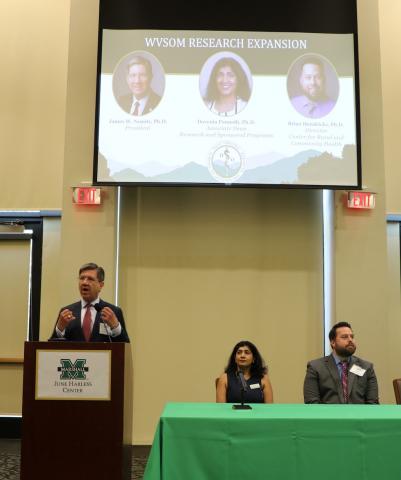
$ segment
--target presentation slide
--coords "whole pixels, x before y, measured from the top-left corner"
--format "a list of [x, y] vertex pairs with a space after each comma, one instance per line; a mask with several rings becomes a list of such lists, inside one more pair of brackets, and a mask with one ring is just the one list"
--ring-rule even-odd
[[110, 184], [153, 184], [256, 185], [350, 187], [358, 185], [354, 49], [353, 34], [318, 34], [314, 33], [139, 30], [105, 30], [102, 37], [96, 148], [97, 172], [96, 182]]

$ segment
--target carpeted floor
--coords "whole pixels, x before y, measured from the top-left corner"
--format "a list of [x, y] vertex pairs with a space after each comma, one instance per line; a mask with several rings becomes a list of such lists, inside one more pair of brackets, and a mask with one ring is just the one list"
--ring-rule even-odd
[[[8, 439], [0, 439], [0, 480], [19, 480], [20, 476], [20, 440]], [[142, 446], [133, 446], [132, 473], [131, 480], [142, 480], [143, 475], [150, 449], [150, 447]]]

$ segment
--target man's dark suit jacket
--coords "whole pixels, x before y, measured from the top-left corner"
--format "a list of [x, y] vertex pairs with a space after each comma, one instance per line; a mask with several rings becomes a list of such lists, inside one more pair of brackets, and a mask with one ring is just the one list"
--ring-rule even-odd
[[[161, 99], [161, 97], [151, 90], [149, 93], [149, 96], [144, 109], [142, 115], [145, 115], [149, 113], [154, 110], [159, 103]], [[128, 94], [118, 98], [117, 101], [121, 108], [129, 114], [132, 106], [133, 97], [132, 94]]]
[[[85, 339], [81, 325], [81, 312], [82, 306], [81, 301], [77, 302], [62, 308], [60, 312], [65, 309], [70, 309], [74, 316], [76, 318], [70, 322], [66, 328], [64, 338], [68, 341], [80, 341], [85, 342]], [[121, 334], [116, 337], [109, 336], [112, 342], [124, 342], [129, 343], [129, 338], [126, 329], [122, 309], [100, 299], [99, 304], [100, 308], [108, 307], [112, 309], [121, 325]], [[100, 319], [100, 312], [97, 312], [91, 335], [90, 342], [109, 342], [109, 338], [108, 335], [104, 335], [99, 332], [100, 325], [102, 322]], [[58, 337], [55, 328], [50, 339], [57, 339]]]
[[[304, 402], [308, 403], [341, 404], [345, 404], [340, 376], [333, 355], [329, 355], [315, 360], [310, 361], [307, 365], [307, 370], [304, 383]], [[350, 369], [354, 364], [366, 370], [363, 376], [359, 376], [353, 373], [349, 372], [348, 379], [348, 386], [349, 398], [348, 403], [353, 404], [379, 404], [377, 381], [373, 367], [373, 364], [352, 355], [350, 363]]]

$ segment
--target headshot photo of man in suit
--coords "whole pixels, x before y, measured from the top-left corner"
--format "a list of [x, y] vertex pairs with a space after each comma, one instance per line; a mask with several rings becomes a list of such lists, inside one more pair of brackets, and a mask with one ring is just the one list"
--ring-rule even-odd
[[329, 333], [329, 338], [332, 351], [330, 355], [308, 362], [304, 385], [304, 402], [308, 404], [375, 404], [379, 404], [378, 386], [373, 364], [355, 356], [356, 346], [353, 332], [350, 324], [346, 322], [339, 322], [333, 326]]
[[82, 299], [63, 308], [61, 307], [51, 339], [63, 339], [69, 341], [96, 342], [129, 342], [129, 338], [126, 330], [122, 309], [101, 299], [99, 295], [104, 285], [105, 272], [103, 268], [94, 263], [87, 263], [79, 268], [79, 291]]
[[[303, 58], [299, 65], [300, 69], [296, 76], [296, 85], [297, 95], [290, 94], [290, 99], [293, 106], [299, 113], [305, 117], [312, 118], [321, 118], [329, 114], [334, 108], [338, 96], [338, 80], [335, 72], [330, 70], [331, 76], [330, 80], [334, 87], [332, 89], [337, 91], [333, 96], [335, 99], [330, 96], [327, 91], [327, 77], [325, 65], [322, 59], [315, 56]], [[328, 65], [326, 70], [330, 71]]]
[[116, 98], [117, 102], [124, 111], [134, 116], [140, 116], [145, 115], [151, 112], [156, 108], [162, 98], [152, 90], [151, 84], [153, 77], [153, 71], [151, 62], [142, 55], [136, 55], [128, 61], [125, 81], [131, 93], [123, 95]]

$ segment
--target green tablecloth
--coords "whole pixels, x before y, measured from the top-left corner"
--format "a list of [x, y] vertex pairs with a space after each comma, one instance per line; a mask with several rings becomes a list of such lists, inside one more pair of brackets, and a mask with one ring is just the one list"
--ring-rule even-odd
[[244, 411], [233, 410], [230, 404], [192, 403], [174, 403], [166, 405], [158, 426], [143, 480], [318, 480], [339, 480], [343, 479], [364, 480], [401, 480], [401, 405], [302, 405], [298, 404], [254, 405], [252, 410]]

